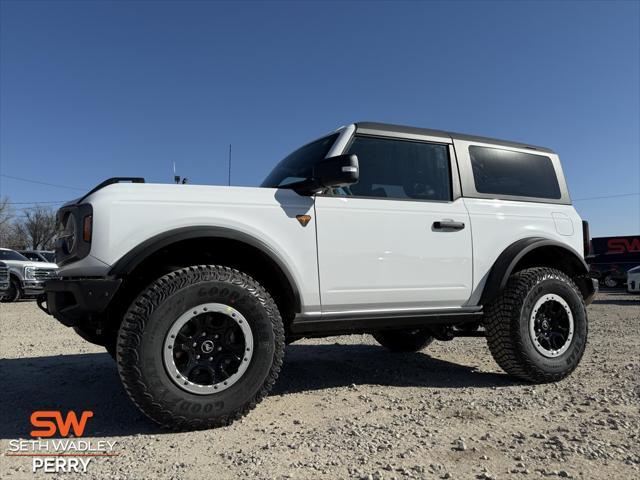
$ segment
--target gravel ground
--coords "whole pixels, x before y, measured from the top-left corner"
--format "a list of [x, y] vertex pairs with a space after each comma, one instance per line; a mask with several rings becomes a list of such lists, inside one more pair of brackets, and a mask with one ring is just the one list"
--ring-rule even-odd
[[[7, 451], [10, 439], [29, 438], [31, 412], [38, 409], [91, 410], [95, 413], [84, 433], [88, 440], [116, 440], [117, 457], [93, 459], [85, 478], [355, 478], [372, 479], [415, 478], [598, 478], [621, 479], [640, 478], [640, 296], [619, 291], [600, 294], [590, 309], [590, 341], [581, 365], [571, 377], [555, 385], [526, 385], [503, 374], [492, 360], [483, 338], [437, 342], [418, 354], [390, 354], [365, 335], [301, 341], [287, 347], [285, 364], [273, 393], [243, 420], [222, 429], [185, 433], [168, 433], [147, 420], [126, 397], [118, 378], [115, 364], [103, 350], [86, 342], [38, 310], [33, 302], [0, 305], [0, 450]], [[4, 478], [33, 478], [30, 458], [0, 456], [0, 475]], [[50, 473], [46, 478], [69, 478], [75, 475]]]

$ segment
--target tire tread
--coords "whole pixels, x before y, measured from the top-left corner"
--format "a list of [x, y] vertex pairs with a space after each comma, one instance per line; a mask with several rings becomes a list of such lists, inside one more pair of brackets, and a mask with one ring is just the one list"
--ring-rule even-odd
[[[187, 267], [167, 274], [160, 278], [143, 291], [128, 309], [120, 328], [117, 341], [117, 358], [118, 370], [126, 392], [133, 402], [143, 413], [163, 427], [174, 430], [192, 430], [214, 428], [228, 425], [244, 416], [266, 397], [274, 385], [283, 363], [284, 353], [284, 327], [279, 311], [271, 295], [255, 280], [246, 274], [226, 266], [212, 265], [200, 265]], [[204, 281], [221, 281], [231, 283], [245, 290], [255, 297], [267, 311], [271, 320], [275, 340], [274, 359], [268, 374], [258, 391], [233, 413], [225, 416], [218, 416], [205, 420], [188, 418], [177, 414], [164, 406], [162, 401], [154, 396], [152, 389], [146, 384], [138, 364], [139, 359], [138, 350], [146, 324], [152, 313], [163, 301], [187, 286]]]
[[515, 333], [519, 325], [520, 310], [527, 295], [538, 283], [548, 279], [553, 279], [561, 281], [569, 285], [575, 292], [582, 303], [582, 307], [586, 308], [583, 298], [573, 280], [564, 273], [556, 269], [545, 267], [534, 267], [518, 271], [510, 277], [505, 288], [495, 301], [491, 303], [485, 311], [484, 324], [488, 346], [495, 361], [506, 373], [530, 382], [539, 383], [545, 383], [558, 381], [567, 376], [576, 368], [578, 362], [561, 373], [549, 373], [538, 367], [523, 352], [522, 338]]

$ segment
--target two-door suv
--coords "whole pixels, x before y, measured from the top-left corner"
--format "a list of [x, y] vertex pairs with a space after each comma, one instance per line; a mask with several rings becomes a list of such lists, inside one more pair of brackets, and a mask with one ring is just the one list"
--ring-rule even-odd
[[573, 209], [558, 155], [546, 148], [434, 130], [373, 123], [358, 123], [343, 127], [294, 151], [276, 166], [259, 188], [161, 184], [148, 184], [139, 178], [112, 178], [82, 197], [59, 210], [60, 231], [56, 253], [61, 278], [49, 281], [39, 305], [88, 341], [104, 346], [115, 358], [126, 392], [144, 413], [163, 426], [180, 429], [205, 428], [227, 424], [248, 412], [269, 393], [282, 366], [285, 344], [300, 338], [367, 332], [390, 351], [418, 351], [435, 339], [446, 340], [459, 336], [485, 336], [495, 361], [509, 374], [533, 382], [555, 382], [573, 372], [582, 357], [587, 339], [587, 305], [598, 287], [589, 276], [583, 253], [589, 242], [587, 226]]

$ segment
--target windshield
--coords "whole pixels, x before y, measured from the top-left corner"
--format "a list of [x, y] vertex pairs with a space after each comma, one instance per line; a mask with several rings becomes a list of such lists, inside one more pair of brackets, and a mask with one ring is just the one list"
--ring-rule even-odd
[[270, 188], [286, 187], [291, 184], [311, 178], [312, 166], [323, 159], [324, 159], [336, 140], [339, 134], [335, 133], [308, 144], [295, 151], [282, 160], [272, 171], [260, 186]]
[[10, 250], [0, 250], [0, 261], [5, 260], [7, 260], [28, 261], [28, 259], [22, 255], [17, 252]]
[[28, 259], [32, 261], [41, 262], [45, 262], [46, 260], [40, 254], [36, 252], [24, 251], [17, 252], [24, 256]]
[[51, 263], [55, 263], [55, 252], [41, 252], [41, 254], [47, 261]]

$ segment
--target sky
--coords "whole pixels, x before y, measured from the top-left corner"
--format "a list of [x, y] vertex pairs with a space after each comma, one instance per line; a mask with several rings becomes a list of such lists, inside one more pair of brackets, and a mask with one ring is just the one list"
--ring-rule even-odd
[[[404, 124], [501, 138], [550, 147], [560, 155], [576, 210], [590, 222], [592, 236], [640, 234], [640, 75], [640, 1], [529, 2], [344, 2], [70, 1], [2, 1], [0, 5], [0, 195], [9, 197], [18, 214], [32, 202], [57, 202], [74, 198], [110, 176], [142, 176], [152, 182], [171, 182], [173, 161], [178, 174], [197, 184], [227, 184], [228, 144], [232, 144], [232, 185], [258, 185], [276, 162], [295, 148], [342, 125], [364, 120]], [[53, 186], [19, 180], [14, 177], [57, 185]]]

